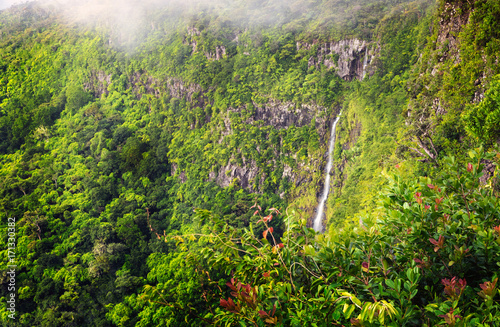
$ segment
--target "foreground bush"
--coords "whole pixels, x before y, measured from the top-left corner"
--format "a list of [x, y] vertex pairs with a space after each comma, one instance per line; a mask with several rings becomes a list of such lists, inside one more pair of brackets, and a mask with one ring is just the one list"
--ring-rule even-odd
[[[327, 235], [319, 235], [306, 226], [306, 219], [296, 219], [293, 212], [287, 215], [287, 230], [280, 238], [269, 224], [280, 212], [273, 207], [264, 213], [257, 203], [253, 209], [261, 218], [256, 226], [241, 230], [229, 226], [207, 211], [196, 211], [202, 223], [210, 220], [211, 231], [205, 234], [189, 235], [176, 239], [198, 277], [203, 296], [197, 304], [190, 307], [191, 312], [184, 321], [189, 324], [202, 324], [254, 326], [276, 325], [283, 326], [423, 326], [489, 326], [500, 324], [500, 298], [497, 293], [500, 262], [500, 208], [496, 188], [496, 175], [483, 177], [484, 163], [492, 164], [500, 158], [498, 153], [485, 154], [480, 149], [470, 152], [470, 162], [464, 166], [451, 157], [445, 159], [440, 178], [404, 181], [397, 173], [390, 177], [387, 191], [381, 195], [381, 206], [379, 211], [361, 218], [351, 225]], [[149, 285], [145, 297], [152, 300], [164, 291]], [[199, 249], [195, 242], [183, 244], [189, 238], [203, 244]], [[179, 305], [179, 298], [170, 298]]]

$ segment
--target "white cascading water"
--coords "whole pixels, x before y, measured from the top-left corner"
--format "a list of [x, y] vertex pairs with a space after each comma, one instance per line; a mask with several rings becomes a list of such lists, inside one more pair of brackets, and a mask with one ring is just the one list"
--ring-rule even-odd
[[330, 185], [330, 173], [332, 168], [333, 154], [335, 139], [335, 132], [337, 124], [340, 118], [341, 112], [335, 120], [332, 126], [328, 154], [328, 159], [326, 169], [326, 174], [323, 192], [319, 203], [317, 209], [317, 214], [314, 220], [313, 227], [315, 231], [320, 232], [322, 231], [322, 223], [325, 204], [329, 193]]
[[366, 73], [366, 68], [368, 61], [368, 49], [365, 50], [365, 55], [363, 63], [363, 68], [362, 77], [362, 81], [365, 77]]

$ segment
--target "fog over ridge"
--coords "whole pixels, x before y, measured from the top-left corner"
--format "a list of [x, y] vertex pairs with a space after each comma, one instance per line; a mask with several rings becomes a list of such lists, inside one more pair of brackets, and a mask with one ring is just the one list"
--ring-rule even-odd
[[[31, 2], [16, 0], [0, 0], [0, 4], [23, 2], [17, 8], [23, 10], [23, 6], [29, 7], [34, 4], [56, 14], [69, 24], [75, 24], [86, 27], [100, 27], [110, 32], [110, 44], [121, 45], [132, 48], [143, 42], [152, 32], [166, 35], [172, 32], [187, 31], [187, 27], [197, 27], [201, 30], [208, 29], [219, 35], [237, 35], [248, 28], [256, 28], [283, 27], [286, 32], [307, 31], [312, 39], [317, 37], [314, 29], [328, 39], [328, 31], [337, 24], [346, 24], [345, 31], [367, 23], [373, 27], [375, 23], [371, 17], [382, 18], [383, 14], [401, 5], [405, 5], [411, 2], [423, 2], [432, 0], [246, 0], [88, 0], [36, 0]], [[370, 38], [371, 29], [366, 27], [367, 34], [361, 38]]]

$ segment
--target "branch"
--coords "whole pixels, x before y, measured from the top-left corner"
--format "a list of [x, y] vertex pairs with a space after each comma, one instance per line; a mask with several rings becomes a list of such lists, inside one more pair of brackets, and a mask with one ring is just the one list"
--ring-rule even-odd
[[431, 152], [425, 144], [424, 144], [419, 136], [416, 136], [417, 142], [417, 143], [431, 159], [434, 161], [436, 160], [436, 155], [432, 154]]
[[431, 137], [428, 134], [426, 135], [429, 140], [430, 143], [434, 152], [436, 157], [438, 156], [438, 153], [434, 145]]
[[422, 152], [415, 148], [409, 147], [408, 148], [408, 149], [412, 150], [420, 155], [420, 156], [425, 157], [425, 156]]

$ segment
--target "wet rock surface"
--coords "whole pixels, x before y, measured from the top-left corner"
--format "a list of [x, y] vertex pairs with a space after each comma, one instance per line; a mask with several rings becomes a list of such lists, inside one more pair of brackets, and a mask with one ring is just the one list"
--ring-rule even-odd
[[336, 69], [339, 76], [344, 80], [351, 81], [355, 79], [362, 80], [367, 72], [370, 76], [374, 71], [374, 67], [370, 65], [379, 49], [365, 41], [357, 39], [350, 39], [336, 42], [317, 44], [303, 43], [297, 42], [297, 51], [303, 49], [310, 50], [313, 46], [317, 46], [317, 55], [309, 57], [308, 64], [309, 67], [315, 66], [318, 70], [321, 63], [329, 69]]

